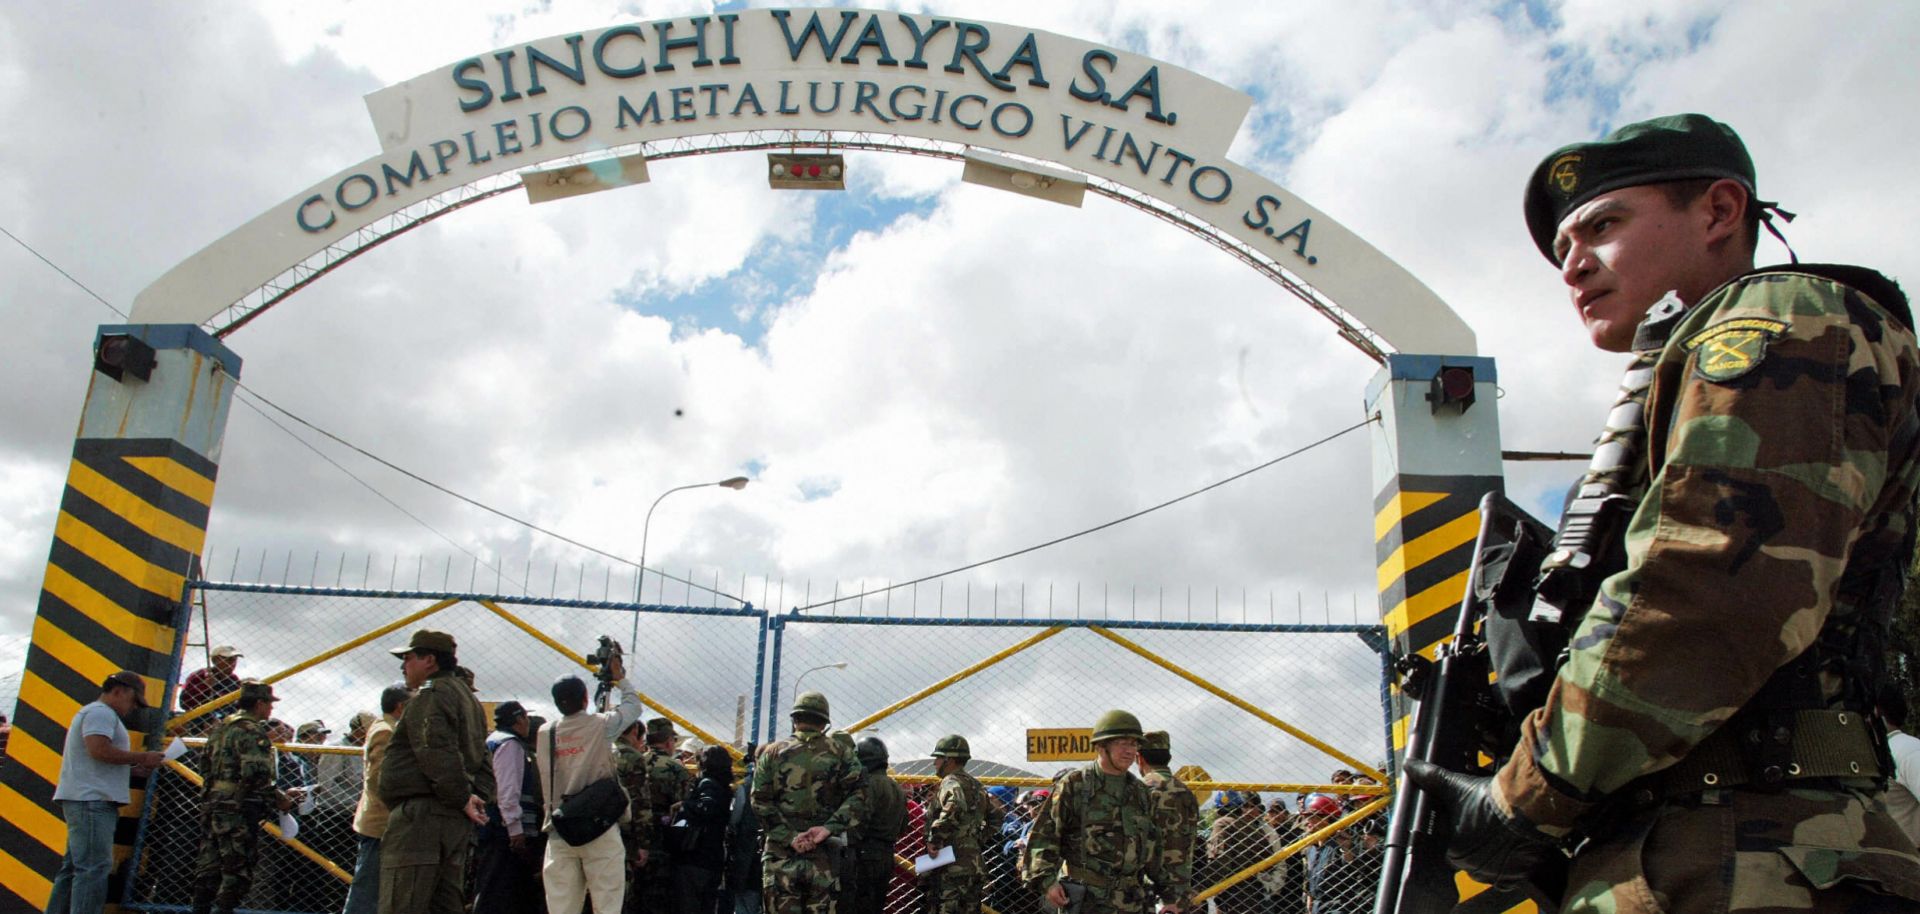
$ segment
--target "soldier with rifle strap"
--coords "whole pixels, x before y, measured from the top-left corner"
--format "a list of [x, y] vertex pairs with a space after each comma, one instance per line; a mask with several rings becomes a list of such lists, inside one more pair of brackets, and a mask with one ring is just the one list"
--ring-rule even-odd
[[[1527, 185], [1525, 214], [1537, 247], [1558, 269], [1594, 345], [1609, 352], [1635, 350], [1647, 367], [1643, 454], [1625, 466], [1617, 568], [1561, 550], [1548, 557], [1535, 625], [1564, 625], [1561, 656], [1546, 658], [1538, 707], [1514, 707], [1517, 738], [1491, 777], [1446, 770], [1411, 757], [1406, 774], [1444, 811], [1450, 862], [1497, 886], [1528, 879], [1554, 860], [1567, 864], [1558, 902], [1564, 912], [1911, 911], [1920, 908], [1920, 855], [1888, 816], [1880, 795], [1889, 767], [1871, 710], [1886, 632], [1914, 548], [1915, 492], [1920, 483], [1920, 358], [1905, 297], [1891, 280], [1863, 267], [1801, 264], [1754, 270], [1757, 229], [1789, 215], [1756, 197], [1753, 161], [1732, 129], [1698, 114], [1633, 123], [1596, 142], [1568, 145], [1543, 159]], [[1677, 304], [1646, 318], [1669, 293]], [[1563, 523], [1561, 541], [1580, 538]]]

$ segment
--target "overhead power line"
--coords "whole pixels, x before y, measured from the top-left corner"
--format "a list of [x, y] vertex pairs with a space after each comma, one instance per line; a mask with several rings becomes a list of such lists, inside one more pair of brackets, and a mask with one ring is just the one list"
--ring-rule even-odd
[[[499, 575], [502, 571], [407, 509], [368, 482], [259, 408], [260, 403], [294, 422], [378, 464], [445, 495], [520, 526], [613, 561], [640, 569], [638, 562], [578, 540], [492, 506], [407, 469], [297, 415], [235, 379], [236, 387], [248, 397], [240, 400], [280, 430], [413, 521]], [[1273, 459], [1181, 495], [1100, 524], [1024, 548], [904, 582], [798, 607], [797, 612], [885, 593], [1025, 555], [1117, 526], [1198, 496], [1298, 456], [1381, 420], [1377, 414]], [[0, 228], [9, 238], [120, 317], [127, 320], [129, 316], [12, 233]], [[661, 577], [747, 605], [741, 597], [664, 572], [653, 571]]]
[[1305, 453], [1370, 424], [1380, 421], [1380, 414], [1376, 413], [1355, 424], [1268, 461], [1187, 493], [1104, 523], [1038, 544], [934, 574], [880, 588], [847, 595], [798, 607], [797, 612], [880, 594], [963, 572], [1037, 551], [1116, 526], [1200, 495]]

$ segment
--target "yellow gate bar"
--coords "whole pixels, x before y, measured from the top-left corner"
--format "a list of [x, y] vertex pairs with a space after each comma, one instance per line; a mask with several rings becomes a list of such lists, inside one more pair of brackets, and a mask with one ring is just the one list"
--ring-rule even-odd
[[[1317, 793], [1370, 796], [1389, 792], [1389, 788], [1379, 785], [1253, 782], [1192, 781], [1183, 783], [1196, 792], [1233, 790], [1280, 794], [1295, 793]], [[987, 786], [1009, 786], [1027, 788], [1047, 787], [1055, 781], [1054, 777], [982, 776], [976, 779]], [[942, 778], [931, 774], [903, 774], [889, 770], [888, 776], [901, 783], [918, 784], [938, 784]]]
[[[328, 858], [314, 850], [304, 842], [286, 837], [278, 825], [263, 820], [258, 824], [267, 833], [345, 883], [352, 884], [352, 876]], [[177, 760], [167, 760], [166, 765], [196, 787], [203, 785], [203, 777]]]
[[[590, 672], [597, 673], [597, 669], [584, 657], [490, 600], [478, 600], [481, 605], [495, 613], [503, 619]], [[742, 751], [729, 742], [722, 740], [651, 698], [645, 692], [637, 692], [642, 703], [659, 711], [661, 715], [711, 745], [720, 745], [736, 760], [742, 759]]]
[[[456, 599], [445, 599], [424, 609], [377, 628], [360, 636], [260, 680], [266, 683], [275, 683], [408, 625], [434, 614], [460, 602]], [[171, 718], [168, 722], [168, 729], [178, 729], [185, 723], [239, 700], [236, 690]]]
[[1347, 764], [1359, 773], [1367, 775], [1383, 786], [1388, 780], [1385, 774], [1242, 699], [1134, 642], [1103, 627], [1091, 626], [1091, 630], [1117, 644], [1295, 737]]
[[1196, 902], [1203, 902], [1298, 853], [1308, 845], [1316, 843], [1330, 835], [1347, 827], [1385, 807], [1390, 800], [1391, 796], [1383, 796], [1359, 808], [1321, 829], [1298, 839], [1271, 855], [1203, 890], [1195, 895]]
[[943, 689], [969, 677], [1025, 650], [1065, 630], [1065, 626], [1054, 626], [1046, 629], [947, 677], [845, 728], [849, 734], [870, 726], [897, 712], [915, 704]]

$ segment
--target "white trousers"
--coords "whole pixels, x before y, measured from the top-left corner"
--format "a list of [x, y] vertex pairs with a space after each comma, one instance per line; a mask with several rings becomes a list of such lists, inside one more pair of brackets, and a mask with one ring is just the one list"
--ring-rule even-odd
[[625, 884], [625, 851], [617, 825], [585, 845], [577, 847], [568, 844], [556, 834], [548, 834], [542, 873], [547, 909], [553, 912], [580, 912], [587, 894], [591, 894], [594, 914], [619, 914], [622, 908]]

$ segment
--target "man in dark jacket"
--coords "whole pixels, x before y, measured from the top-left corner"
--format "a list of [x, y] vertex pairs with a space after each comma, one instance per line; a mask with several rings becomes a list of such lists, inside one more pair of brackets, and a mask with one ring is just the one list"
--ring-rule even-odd
[[480, 830], [476, 844], [475, 889], [472, 914], [535, 914], [544, 902], [540, 879], [542, 800], [531, 747], [531, 719], [520, 701], [505, 701], [494, 708], [495, 730], [485, 742], [496, 786], [497, 800], [487, 804], [487, 822]]
[[391, 811], [382, 847], [380, 914], [462, 914], [464, 906], [464, 873], [473, 826], [485, 823], [485, 804], [494, 800], [495, 788], [491, 765], [484, 748], [484, 712], [466, 682], [457, 674], [456, 640], [447, 633], [420, 629], [407, 645], [390, 651], [402, 660], [403, 675], [416, 694], [405, 706], [379, 773], [378, 792]]

